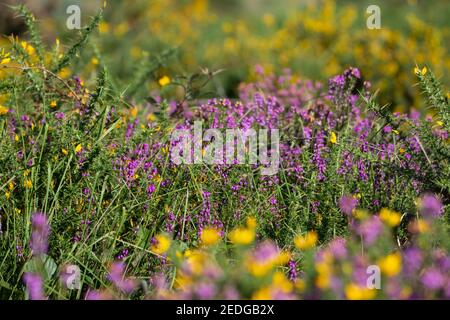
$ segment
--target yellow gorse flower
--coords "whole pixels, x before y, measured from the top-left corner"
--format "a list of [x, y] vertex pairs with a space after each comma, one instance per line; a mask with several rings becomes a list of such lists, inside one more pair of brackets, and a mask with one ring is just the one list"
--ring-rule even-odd
[[171, 81], [169, 77], [165, 75], [166, 76], [161, 77], [158, 81], [159, 85], [162, 87], [166, 86], [166, 85], [170, 84]]
[[337, 143], [337, 137], [335, 133], [335, 132], [332, 131], [330, 136], [330, 140], [329, 138], [330, 143], [335, 144]]
[[414, 73], [417, 75], [422, 75], [422, 76], [426, 74], [427, 72], [427, 67], [422, 67], [424, 68], [420, 69], [417, 67], [414, 68]]
[[220, 239], [220, 235], [218, 230], [216, 228], [208, 227], [202, 230], [201, 236], [201, 240], [202, 244], [207, 245], [205, 246], [210, 246], [214, 245], [218, 243]]
[[382, 272], [383, 273], [389, 277], [391, 277], [395, 276], [401, 271], [402, 265], [402, 261], [401, 254], [398, 252], [387, 255], [378, 261], [378, 264]]
[[5, 115], [9, 112], [9, 109], [1, 105], [0, 106], [0, 116]]
[[386, 208], [381, 209], [381, 210], [379, 215], [380, 219], [388, 225], [392, 227], [398, 226], [400, 224], [401, 220], [401, 215], [397, 212], [390, 210]]
[[293, 290], [293, 286], [292, 282], [289, 281], [284, 273], [280, 271], [276, 271], [273, 276], [272, 279], [272, 287], [276, 290], [278, 290], [284, 293], [289, 293]]
[[277, 267], [284, 265], [290, 260], [291, 255], [287, 252], [280, 251], [272, 256], [270, 256], [264, 259], [256, 259], [251, 255], [247, 256], [246, 265], [247, 268], [250, 273], [251, 274], [256, 277], [261, 277], [266, 275]]
[[82, 146], [83, 145], [79, 144], [75, 147], [75, 152], [77, 153], [81, 152], [82, 148]]
[[149, 113], [147, 116], [147, 121], [153, 122], [157, 119], [154, 113]]
[[409, 230], [412, 232], [417, 233], [425, 233], [429, 231], [430, 231], [430, 226], [428, 222], [424, 219], [418, 219], [417, 221], [413, 221], [409, 226]]
[[0, 53], [0, 64], [6, 64], [10, 62], [11, 61], [10, 57], [10, 53], [6, 53], [6, 55], [3, 48], [2, 51]]
[[156, 242], [156, 243], [151, 246], [151, 251], [155, 253], [160, 255], [163, 254], [169, 250], [171, 245], [171, 239], [167, 236], [163, 234], [162, 234], [155, 236]]
[[109, 24], [106, 22], [103, 21], [99, 23], [98, 28], [100, 33], [102, 34], [107, 33], [109, 32], [110, 28]]
[[257, 225], [257, 222], [255, 218], [253, 217], [248, 217], [246, 220], [247, 227], [251, 229], [255, 229]]
[[234, 244], [243, 245], [247, 245], [253, 242], [255, 238], [255, 233], [254, 229], [246, 228], [237, 228], [230, 232], [229, 237], [230, 241]]
[[294, 243], [297, 248], [301, 250], [306, 250], [312, 248], [316, 245], [318, 238], [317, 232], [313, 231], [309, 232], [306, 232], [308, 233], [304, 236], [297, 235], [294, 239]]
[[253, 293], [251, 299], [254, 300], [271, 300], [272, 298], [270, 287], [264, 287], [259, 289]]
[[35, 48], [31, 45], [25, 41], [22, 41], [21, 44], [22, 48], [26, 51], [28, 55], [33, 56], [35, 53]]
[[24, 182], [24, 187], [28, 189], [31, 189], [32, 187], [32, 181], [30, 179], [26, 179]]
[[272, 270], [274, 265], [273, 265], [272, 261], [263, 261], [261, 262], [257, 261], [253, 261], [253, 259], [252, 259], [248, 261], [247, 266], [248, 271], [255, 277], [260, 277], [264, 276]]
[[345, 292], [347, 299], [352, 300], [365, 300], [374, 299], [376, 295], [376, 290], [367, 288], [366, 287], [362, 287], [356, 284], [352, 283], [352, 284], [347, 285], [345, 289]]
[[333, 261], [333, 257], [329, 252], [325, 252], [325, 253], [322, 258], [321, 261], [317, 261], [315, 264], [315, 268], [317, 273], [317, 276], [315, 280], [315, 285], [319, 288], [323, 290], [329, 288], [329, 287], [331, 283], [331, 277], [333, 274], [333, 267], [332, 263]]

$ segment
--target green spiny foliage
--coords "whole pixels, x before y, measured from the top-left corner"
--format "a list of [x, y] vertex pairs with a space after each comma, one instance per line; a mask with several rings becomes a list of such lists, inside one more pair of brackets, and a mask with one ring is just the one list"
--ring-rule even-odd
[[129, 85], [126, 89], [126, 93], [127, 97], [131, 97], [140, 98], [135, 94], [142, 88], [142, 84], [150, 79], [155, 80], [156, 76], [155, 72], [159, 69], [163, 67], [177, 52], [177, 48], [171, 48], [164, 51], [159, 55], [154, 58], [147, 58], [142, 60], [140, 64], [136, 68], [136, 74], [133, 81]]
[[447, 132], [450, 132], [450, 104], [449, 97], [446, 97], [443, 92], [441, 83], [437, 80], [433, 72], [431, 71], [424, 74], [418, 72], [418, 76], [420, 80], [420, 85], [427, 98], [428, 102], [428, 108], [432, 109], [437, 111], [439, 119], [442, 121]]
[[69, 49], [58, 62], [56, 66], [51, 70], [56, 73], [60, 71], [65, 67], [69, 65], [72, 60], [76, 58], [86, 44], [90, 35], [95, 30], [102, 19], [103, 14], [100, 10], [91, 20], [88, 26], [82, 29], [79, 38]]
[[38, 28], [36, 24], [36, 20], [34, 15], [29, 11], [25, 5], [20, 5], [12, 8], [24, 19], [28, 31], [30, 35], [31, 43], [35, 46], [39, 60], [42, 64], [43, 58], [44, 45]]

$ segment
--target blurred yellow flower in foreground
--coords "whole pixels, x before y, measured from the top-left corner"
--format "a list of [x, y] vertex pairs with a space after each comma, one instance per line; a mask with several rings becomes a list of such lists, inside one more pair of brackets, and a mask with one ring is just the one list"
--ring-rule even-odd
[[373, 299], [376, 295], [376, 290], [371, 289], [357, 285], [358, 284], [351, 284], [347, 285], [345, 289], [345, 292], [347, 299], [352, 300], [366, 300]]
[[401, 215], [397, 212], [390, 210], [386, 208], [381, 209], [381, 210], [379, 215], [381, 220], [387, 224], [392, 227], [398, 226], [400, 224], [401, 220]]
[[249, 244], [253, 242], [255, 238], [255, 233], [254, 229], [244, 228], [237, 228], [230, 232], [229, 237], [229, 238], [232, 243], [241, 245], [245, 245]]
[[253, 217], [248, 217], [246, 221], [247, 227], [251, 229], [255, 229], [257, 225], [257, 222], [255, 218]]
[[258, 290], [253, 293], [251, 299], [254, 300], [271, 300], [272, 298], [270, 287], [264, 287]]
[[396, 275], [401, 271], [402, 265], [402, 261], [401, 254], [398, 252], [387, 255], [378, 261], [378, 265], [380, 266], [381, 271], [385, 274], [390, 277], [392, 277]]
[[110, 29], [110, 28], [109, 24], [106, 22], [102, 21], [101, 23], [100, 21], [98, 28], [100, 33], [103, 34], [108, 33]]
[[155, 237], [156, 241], [156, 243], [151, 246], [151, 251], [157, 254], [163, 254], [169, 250], [171, 243], [171, 241], [169, 237], [165, 235], [161, 234]]
[[207, 227], [202, 230], [201, 237], [201, 241], [204, 245], [209, 246], [215, 245], [220, 239], [220, 235], [217, 229], [211, 227]]
[[0, 106], [0, 116], [3, 115], [7, 114], [9, 111], [9, 109], [1, 105]]
[[306, 250], [312, 248], [316, 245], [318, 238], [317, 232], [313, 231], [310, 232], [309, 232], [304, 236], [296, 236], [294, 240], [294, 243], [297, 248], [301, 250]]

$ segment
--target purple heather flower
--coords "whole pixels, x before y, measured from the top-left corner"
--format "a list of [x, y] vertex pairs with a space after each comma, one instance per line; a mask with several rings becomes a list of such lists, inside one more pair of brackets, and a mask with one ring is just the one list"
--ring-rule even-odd
[[111, 265], [110, 270], [108, 277], [108, 278], [116, 287], [118, 289], [125, 292], [126, 293], [131, 293], [136, 288], [136, 284], [134, 280], [130, 278], [124, 278], [125, 264], [121, 262], [116, 262]]
[[442, 215], [443, 210], [443, 206], [441, 202], [437, 197], [432, 194], [426, 194], [421, 198], [420, 203], [419, 210], [421, 214], [425, 217], [432, 218], [436, 218]]
[[383, 132], [386, 133], [390, 133], [392, 131], [392, 127], [390, 126], [386, 126], [383, 128]]
[[450, 278], [447, 279], [447, 284], [444, 291], [445, 293], [445, 295], [446, 299], [450, 299]]
[[423, 259], [423, 255], [420, 249], [413, 247], [412, 247], [405, 249], [403, 252], [403, 256], [405, 263], [404, 262], [406, 272], [408, 273], [412, 273], [419, 269], [422, 263]]
[[432, 256], [435, 263], [440, 269], [442, 272], [447, 273], [450, 271], [450, 257], [447, 255], [445, 250], [441, 249], [436, 249], [432, 251]]
[[298, 275], [297, 272], [297, 265], [295, 261], [296, 260], [290, 259], [288, 263], [289, 272], [288, 275], [289, 280], [294, 281], [296, 280]]
[[331, 252], [336, 259], [343, 259], [347, 257], [347, 255], [346, 240], [343, 238], [336, 238], [331, 241], [329, 245], [329, 248]]
[[40, 274], [28, 272], [24, 274], [23, 279], [28, 291], [29, 297], [32, 300], [45, 300], [47, 299], [44, 293], [42, 276], [38, 275]]
[[217, 290], [214, 284], [212, 283], [201, 283], [197, 285], [196, 289], [196, 293], [199, 298], [203, 300], [206, 300], [214, 298], [215, 295]]
[[150, 184], [147, 188], [146, 192], [147, 191], [148, 196], [151, 196], [154, 192], [156, 188], [154, 184]]
[[224, 294], [223, 292], [224, 298], [226, 300], [238, 300], [239, 298], [239, 293], [237, 289], [233, 286], [231, 285], [227, 285], [224, 290]]
[[30, 246], [32, 251], [35, 256], [47, 253], [48, 247], [48, 240], [50, 229], [47, 218], [43, 213], [37, 212], [32, 215], [31, 219], [32, 227], [32, 233], [31, 237]]
[[95, 290], [90, 290], [86, 293], [85, 300], [110, 300], [114, 298], [109, 293], [105, 291]]
[[397, 300], [401, 298], [402, 290], [402, 288], [398, 280], [394, 279], [393, 279], [387, 283], [387, 287], [386, 289], [389, 299], [393, 300]]
[[58, 120], [62, 120], [65, 116], [66, 115], [62, 112], [56, 112], [55, 114], [55, 118]]
[[263, 262], [271, 259], [276, 257], [278, 255], [279, 251], [279, 250], [275, 244], [270, 241], [265, 241], [259, 245], [256, 249], [253, 255], [254, 259], [259, 262]]
[[160, 291], [167, 290], [169, 287], [165, 277], [163, 273], [156, 273], [150, 280], [151, 284], [154, 286], [157, 291]]
[[333, 276], [332, 276], [330, 280], [330, 287], [334, 293], [338, 298], [338, 299], [342, 299], [343, 297], [342, 289], [343, 287], [343, 281], [339, 277]]
[[445, 284], [445, 277], [435, 268], [428, 268], [422, 276], [421, 279], [422, 282], [425, 286], [426, 287], [431, 290], [436, 290], [442, 288]]
[[368, 245], [370, 245], [374, 243], [381, 234], [383, 230], [383, 224], [379, 218], [378, 216], [372, 216], [372, 217], [362, 222], [358, 229], [359, 234], [362, 236], [364, 242]]
[[358, 203], [358, 200], [352, 196], [342, 196], [339, 201], [339, 206], [342, 212], [346, 214], [347, 215], [351, 215], [353, 211], [356, 207]]
[[361, 74], [359, 69], [358, 68], [350, 67], [347, 71], [346, 69], [346, 73], [348, 72], [353, 76], [356, 78], [360, 79], [361, 78]]

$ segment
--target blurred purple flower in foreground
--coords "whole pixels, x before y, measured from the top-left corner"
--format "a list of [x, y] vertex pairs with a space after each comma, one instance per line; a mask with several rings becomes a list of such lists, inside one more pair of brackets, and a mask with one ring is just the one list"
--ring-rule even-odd
[[432, 194], [426, 194], [420, 199], [420, 203], [419, 208], [421, 214], [425, 217], [432, 218], [436, 218], [442, 215], [443, 210], [443, 206], [441, 202], [437, 197]]
[[134, 279], [124, 277], [125, 265], [124, 263], [120, 262], [116, 262], [111, 265], [110, 270], [110, 274], [109, 272], [108, 278], [116, 287], [118, 289], [126, 293], [131, 293], [136, 287], [136, 283]]
[[29, 295], [29, 299], [34, 300], [45, 300], [47, 299], [45, 295], [44, 296], [43, 283], [42, 277], [39, 274], [35, 273], [28, 272], [24, 274], [23, 279], [27, 288], [28, 293]]
[[351, 215], [353, 211], [356, 207], [358, 203], [358, 200], [352, 196], [342, 196], [339, 201], [339, 206], [343, 213], [344, 213], [347, 215]]
[[47, 253], [48, 249], [48, 239], [50, 231], [50, 227], [49, 226], [47, 217], [42, 213], [36, 211], [31, 218], [32, 228], [32, 232], [30, 244], [30, 247], [34, 256], [42, 255]]

